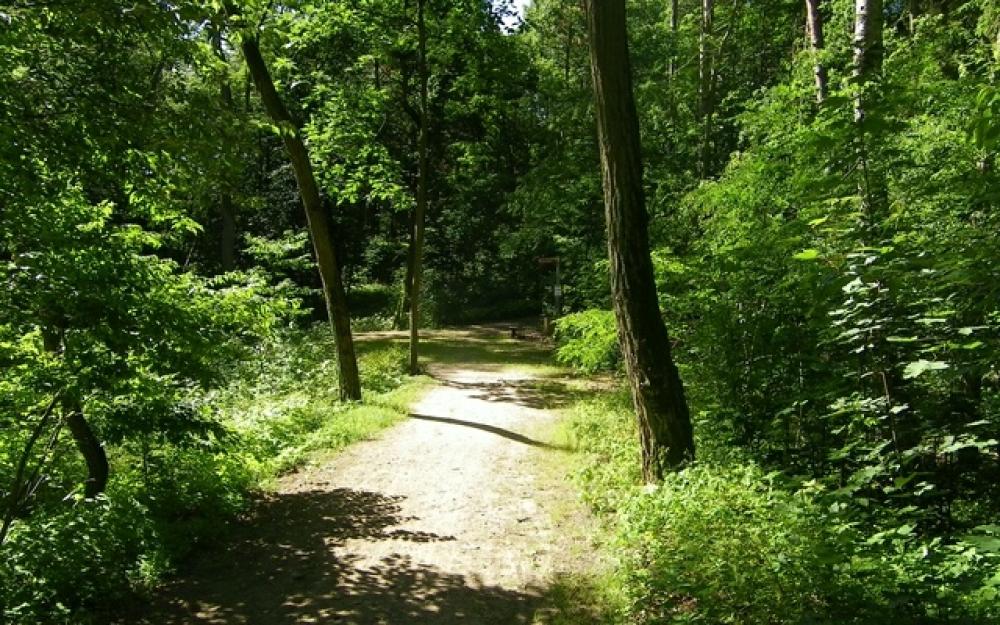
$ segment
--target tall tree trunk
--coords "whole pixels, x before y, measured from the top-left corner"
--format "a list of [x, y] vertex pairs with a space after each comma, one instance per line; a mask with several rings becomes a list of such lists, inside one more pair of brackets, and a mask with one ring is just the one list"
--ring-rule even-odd
[[669, 78], [673, 79], [676, 72], [677, 50], [677, 45], [676, 38], [678, 33], [679, 23], [679, 0], [671, 0], [670, 11], [670, 18], [669, 25], [672, 38], [668, 71]]
[[679, 9], [679, 0], [671, 0], [669, 25], [671, 34], [670, 55], [668, 66], [669, 107], [671, 120], [675, 125], [677, 122], [677, 100], [675, 92], [675, 82], [677, 70], [678, 49]]
[[873, 227], [878, 218], [877, 213], [884, 200], [885, 182], [873, 166], [870, 157], [870, 147], [871, 139], [866, 132], [865, 124], [866, 108], [869, 104], [867, 96], [867, 85], [878, 78], [881, 71], [884, 52], [882, 0], [855, 0], [855, 19], [853, 43], [853, 79], [858, 89], [854, 107], [854, 119], [857, 126], [858, 138], [858, 152], [859, 192], [862, 216], [868, 227]]
[[427, 204], [429, 167], [428, 146], [428, 72], [426, 52], [427, 37], [424, 12], [426, 0], [417, 0], [417, 16], [420, 93], [420, 123], [418, 145], [419, 158], [418, 187], [413, 223], [412, 256], [412, 269], [410, 296], [409, 359], [409, 369], [412, 376], [419, 373], [419, 338], [424, 226]]
[[[882, 0], [855, 0], [855, 18], [853, 44], [853, 76], [856, 83], [861, 87], [874, 78], [881, 72], [882, 62], [884, 53], [883, 42], [883, 5]], [[864, 117], [864, 104], [862, 94], [855, 101], [855, 121], [860, 122]]]
[[409, 220], [409, 235], [406, 264], [403, 284], [403, 288], [397, 308], [394, 323], [395, 329], [400, 330], [404, 328], [406, 324], [410, 307], [410, 302], [414, 265], [414, 232], [412, 224], [412, 214]]
[[714, 33], [714, 0], [702, 0], [702, 11], [701, 28], [699, 42], [699, 104], [698, 109], [702, 135], [699, 150], [699, 163], [702, 177], [707, 176], [712, 158], [712, 119], [714, 111], [714, 55], [712, 38]]
[[827, 84], [827, 71], [819, 56], [824, 47], [823, 19], [819, 9], [819, 0], [805, 0], [807, 20], [807, 31], [814, 60], [813, 70], [816, 89], [816, 98], [818, 103], [822, 104], [826, 98], [828, 89]]
[[235, 269], [236, 229], [235, 212], [231, 194], [227, 191], [223, 191], [221, 195], [219, 209], [221, 220], [220, 259], [222, 272], [228, 272]]
[[299, 128], [278, 95], [256, 40], [245, 36], [241, 46], [248, 67], [268, 114], [280, 129], [285, 146], [290, 158], [306, 215], [323, 287], [329, 319], [334, 331], [338, 355], [340, 394], [342, 399], [361, 400], [361, 388], [346, 296], [332, 238], [332, 227], [328, 216], [323, 206], [306, 147], [301, 138]]
[[[219, 205], [219, 212], [221, 220], [220, 247], [220, 263], [223, 273], [235, 270], [236, 226], [235, 211], [229, 186], [227, 181], [222, 184]], [[231, 112], [235, 109], [232, 89], [227, 76], [222, 81], [220, 88], [220, 99], [226, 110]], [[222, 36], [221, 31], [212, 38], [216, 54], [223, 62], [228, 64], [228, 60], [222, 44]]]
[[643, 189], [639, 129], [632, 89], [626, 27], [625, 0], [586, 0], [592, 74], [602, 171], [612, 292], [618, 331], [639, 425], [643, 475], [648, 482], [661, 478], [665, 470], [678, 467], [695, 456], [692, 429], [682, 384], [671, 355], [671, 344], [659, 309], [648, 238], [648, 220]]

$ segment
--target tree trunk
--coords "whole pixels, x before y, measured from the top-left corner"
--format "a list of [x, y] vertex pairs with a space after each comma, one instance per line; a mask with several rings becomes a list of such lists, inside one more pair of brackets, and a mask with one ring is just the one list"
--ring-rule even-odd
[[862, 217], [869, 228], [874, 227], [884, 200], [885, 182], [876, 168], [872, 167], [869, 144], [872, 139], [867, 135], [864, 122], [868, 103], [866, 96], [867, 85], [878, 78], [882, 68], [883, 54], [883, 25], [882, 0], [855, 0], [855, 19], [853, 45], [853, 79], [858, 90], [855, 101], [854, 120], [857, 126], [858, 138], [858, 170], [860, 178], [858, 183]]
[[[881, 70], [883, 57], [883, 27], [882, 0], [855, 0], [855, 19], [853, 43], [853, 76], [860, 89], [879, 74]], [[864, 106], [863, 97], [859, 95], [855, 103], [855, 121], [861, 122], [864, 117]]]
[[823, 23], [822, 15], [819, 10], [819, 0], [805, 0], [807, 19], [807, 31], [814, 60], [813, 70], [816, 88], [816, 98], [818, 103], [822, 104], [827, 97], [827, 72], [825, 67], [818, 56], [824, 48]]
[[[84, 493], [86, 498], [93, 498], [104, 491], [109, 477], [109, 464], [105, 449], [85, 418], [79, 399], [65, 399], [64, 404], [69, 414], [66, 418], [66, 422], [74, 439], [75, 444], [83, 457], [87, 466], [88, 476], [86, 480]], [[61, 331], [57, 330], [50, 326], [45, 326], [43, 330], [43, 345], [45, 350], [51, 353], [59, 352], [62, 344]]]
[[[220, 263], [223, 273], [235, 270], [236, 227], [235, 212], [229, 187], [225, 181], [220, 195], [219, 212], [221, 220], [220, 247]], [[228, 77], [223, 79], [220, 89], [220, 98], [223, 106], [229, 111], [234, 111], [234, 100], [230, 83]], [[222, 36], [220, 31], [212, 38], [216, 54], [223, 62], [229, 63], [222, 45]]]
[[676, 38], [678, 33], [679, 23], [679, 0], [671, 0], [670, 15], [670, 21], [669, 23], [672, 39], [668, 72], [669, 77], [673, 79], [676, 72], [677, 48]]
[[411, 290], [410, 288], [409, 367], [411, 375], [419, 374], [419, 336], [424, 228], [427, 202], [429, 166], [428, 147], [428, 71], [426, 53], [427, 36], [424, 16], [425, 0], [417, 0], [417, 16], [420, 93], [420, 124], [418, 144], [419, 160], [418, 185], [413, 224]]
[[670, 114], [670, 118], [675, 125], [677, 124], [677, 100], [675, 92], [675, 82], [677, 70], [678, 49], [679, 9], [679, 0], [671, 0], [670, 15], [670, 20], [669, 24], [671, 33], [670, 56], [668, 66], [669, 106]]
[[413, 246], [414, 233], [412, 222], [412, 215], [410, 215], [409, 232], [409, 236], [405, 272], [403, 282], [403, 288], [397, 308], [394, 323], [395, 329], [400, 330], [404, 329], [408, 316], [410, 305], [410, 299], [414, 266], [413, 262], [414, 244]]
[[711, 144], [712, 134], [711, 127], [714, 110], [714, 53], [712, 49], [712, 40], [714, 29], [714, 0], [702, 0], [702, 12], [701, 29], [699, 41], [699, 105], [698, 109], [702, 135], [700, 145], [699, 163], [702, 177], [706, 177], [709, 171], [712, 154]]
[[350, 319], [345, 292], [333, 242], [331, 223], [323, 207], [306, 147], [301, 138], [298, 127], [278, 95], [266, 65], [262, 57], [256, 40], [246, 37], [241, 45], [247, 65], [268, 114], [279, 128], [292, 165], [305, 211], [322, 282], [329, 319], [335, 334], [340, 376], [340, 394], [342, 399], [361, 400], [361, 387], [350, 324]]
[[104, 447], [95, 434], [84, 416], [80, 405], [76, 403], [70, 407], [70, 412], [66, 419], [67, 424], [77, 446], [87, 465], [88, 475], [85, 485], [84, 494], [86, 498], [94, 498], [105, 490], [109, 475], [109, 465]]
[[15, 474], [9, 491], [7, 504], [0, 527], [0, 548], [4, 543], [10, 529], [25, 500], [29, 496], [30, 486], [27, 469], [30, 458], [35, 445], [48, 426], [60, 398], [58, 393], [50, 402], [44, 411], [37, 425], [33, 428], [32, 432], [23, 448], [15, 470]]
[[236, 228], [235, 213], [231, 194], [227, 191], [223, 191], [220, 198], [219, 210], [222, 224], [221, 228], [220, 251], [221, 267], [224, 273], [235, 269]]
[[592, 72], [605, 204], [612, 293], [619, 336], [640, 430], [643, 476], [648, 482], [662, 478], [664, 470], [679, 467], [695, 455], [691, 423], [680, 377], [672, 359], [669, 337], [659, 309], [648, 238], [648, 220], [642, 183], [642, 168], [638, 120], [632, 90], [626, 30], [625, 0], [586, 0]]

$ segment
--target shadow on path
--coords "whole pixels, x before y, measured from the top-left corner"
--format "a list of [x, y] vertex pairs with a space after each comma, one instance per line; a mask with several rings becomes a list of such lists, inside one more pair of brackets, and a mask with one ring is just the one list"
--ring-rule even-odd
[[530, 408], [543, 410], [560, 408], [571, 404], [586, 396], [592, 395], [593, 391], [582, 389], [565, 381], [556, 379], [542, 379], [533, 377], [524, 379], [510, 379], [483, 381], [463, 381], [452, 379], [446, 376], [434, 376], [441, 385], [473, 392], [469, 398], [490, 402], [508, 403]]
[[341, 488], [275, 495], [261, 504], [250, 525], [242, 526], [228, 546], [208, 550], [192, 565], [191, 576], [173, 586], [170, 597], [145, 618], [125, 619], [126, 623], [173, 625], [204, 623], [220, 624], [287, 625], [302, 623], [335, 623], [339, 625], [496, 624], [527, 624], [540, 600], [537, 591], [518, 592], [479, 584], [478, 580], [414, 562], [411, 558], [394, 552], [374, 563], [335, 554], [333, 549], [352, 539], [424, 542], [457, 540], [452, 536], [390, 528], [417, 519], [400, 515], [400, 498], [372, 492]]
[[536, 447], [547, 449], [565, 451], [574, 451], [573, 449], [565, 446], [554, 445], [528, 437], [506, 429], [477, 422], [420, 414], [412, 413], [408, 416], [413, 419], [436, 422], [455, 425], [472, 428], [492, 433], [507, 439], [520, 443]]

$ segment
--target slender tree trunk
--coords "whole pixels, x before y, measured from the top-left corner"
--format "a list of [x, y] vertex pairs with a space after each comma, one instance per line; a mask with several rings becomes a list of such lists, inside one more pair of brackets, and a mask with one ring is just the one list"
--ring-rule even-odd
[[410, 306], [410, 302], [414, 265], [414, 233], [411, 216], [409, 227], [409, 236], [407, 252], [406, 269], [403, 282], [403, 288], [398, 305], [395, 318], [394, 325], [397, 330], [403, 329], [407, 321]]
[[[855, 19], [853, 43], [853, 62], [854, 66], [853, 75], [855, 82], [861, 87], [876, 77], [881, 71], [883, 56], [883, 5], [882, 0], [855, 0]], [[859, 95], [855, 103], [855, 121], [860, 122], [864, 117], [864, 96]]]
[[235, 269], [236, 229], [236, 225], [235, 212], [231, 195], [228, 191], [224, 191], [221, 195], [219, 209], [221, 220], [220, 259], [223, 272], [228, 272]]
[[340, 394], [342, 399], [361, 400], [361, 388], [345, 292], [333, 242], [331, 223], [322, 203], [306, 147], [301, 138], [299, 128], [278, 95], [256, 40], [246, 37], [241, 45], [248, 68], [268, 114], [280, 129], [285, 146], [290, 158], [304, 207], [322, 282], [330, 322], [334, 330], [338, 355]]
[[866, 91], [869, 83], [876, 80], [881, 72], [883, 57], [883, 7], [882, 0], [855, 0], [855, 19], [853, 43], [853, 78], [858, 90], [854, 107], [854, 119], [857, 126], [858, 138], [858, 152], [859, 192], [862, 216], [868, 227], [873, 227], [877, 219], [877, 214], [884, 198], [885, 182], [871, 162], [870, 153], [871, 138], [866, 131], [865, 124], [866, 108], [869, 104]]
[[673, 79], [676, 73], [677, 49], [677, 44], [676, 39], [679, 27], [679, 0], [671, 0], [670, 15], [670, 19], [669, 23], [672, 39], [668, 72], [669, 77]]
[[[223, 183], [219, 203], [219, 212], [221, 220], [220, 247], [220, 264], [223, 272], [235, 270], [236, 226], [235, 211], [230, 190], [227, 182]], [[224, 78], [220, 87], [220, 98], [226, 110], [232, 112], [235, 108], [232, 90], [228, 77]], [[212, 38], [216, 54], [223, 62], [228, 62], [222, 43], [221, 31]]]
[[712, 156], [712, 119], [714, 111], [714, 55], [712, 38], [714, 33], [714, 0], [702, 0], [702, 14], [699, 44], [699, 117], [702, 124], [699, 161], [702, 177], [707, 176]]
[[639, 425], [643, 475], [648, 482], [659, 479], [665, 470], [678, 467], [695, 456], [692, 429], [682, 384], [671, 355], [671, 344], [659, 308], [648, 238], [648, 220], [642, 183], [642, 168], [638, 120], [632, 90], [626, 28], [625, 0], [586, 0], [592, 73], [607, 225], [612, 294], [619, 336]]
[[429, 167], [428, 146], [428, 71], [426, 53], [427, 38], [425, 20], [425, 0], [417, 0], [417, 16], [420, 93], [420, 124], [418, 144], [419, 160], [418, 185], [413, 224], [412, 255], [412, 271], [410, 297], [410, 329], [409, 371], [413, 376], [419, 373], [419, 338], [424, 226], [427, 204]]
[[816, 89], [816, 98], [818, 103], [822, 104], [826, 98], [828, 89], [827, 84], [827, 71], [819, 56], [824, 47], [823, 19], [819, 9], [819, 0], [805, 0], [807, 20], [807, 31], [814, 60], [813, 70]]
[[669, 103], [670, 117], [675, 125], [677, 122], [677, 100], [675, 92], [675, 84], [677, 69], [678, 48], [679, 10], [679, 0], [671, 0], [669, 25], [671, 34], [670, 55], [668, 66], [668, 73]]
[[18, 462], [12, 484], [9, 490], [8, 499], [0, 527], [0, 546], [1, 548], [30, 488], [27, 469], [30, 458], [35, 445], [48, 426], [60, 398], [58, 393], [51, 401], [43, 413], [37, 425], [33, 428], [30, 436], [23, 449]]

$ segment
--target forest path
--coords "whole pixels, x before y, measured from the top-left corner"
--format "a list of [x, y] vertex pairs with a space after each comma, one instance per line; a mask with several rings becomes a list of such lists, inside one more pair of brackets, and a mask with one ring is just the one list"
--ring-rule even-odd
[[[424, 345], [430, 361], [428, 372], [437, 382], [413, 408], [409, 419], [373, 440], [354, 445], [326, 463], [285, 476], [231, 543], [198, 560], [189, 575], [168, 588], [149, 622], [273, 625], [299, 623], [366, 625], [455, 624], [507, 624], [547, 622], [545, 592], [554, 579], [586, 570], [593, 555], [582, 530], [590, 519], [577, 502], [572, 487], [550, 467], [565, 466], [558, 454], [569, 453], [546, 439], [558, 419], [551, 409], [570, 399], [574, 386], [546, 363], [549, 355], [535, 343], [502, 339], [497, 328], [481, 328], [430, 333]], [[401, 336], [385, 333], [364, 340], [402, 340]]]

